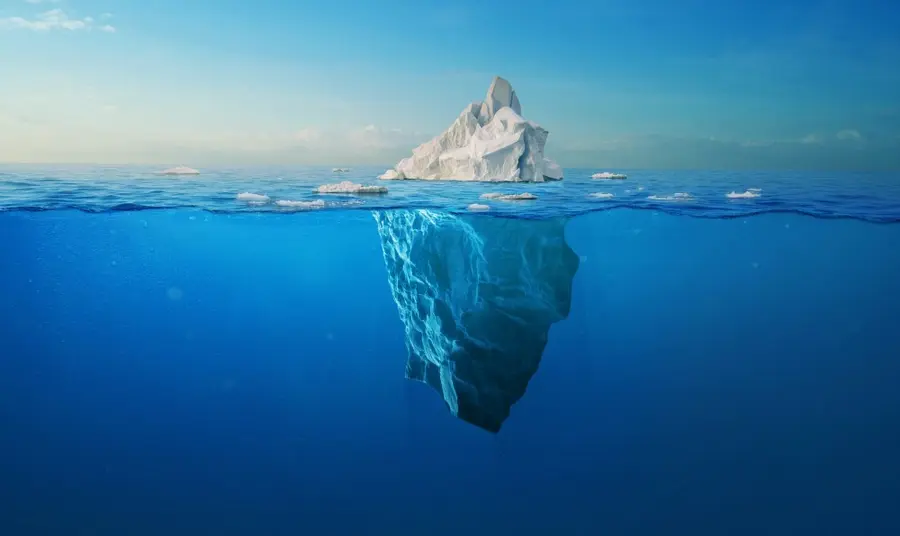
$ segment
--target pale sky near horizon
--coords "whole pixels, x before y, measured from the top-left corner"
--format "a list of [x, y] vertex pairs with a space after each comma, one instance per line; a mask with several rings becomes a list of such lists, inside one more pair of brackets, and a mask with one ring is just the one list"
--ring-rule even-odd
[[900, 169], [900, 2], [835, 0], [728, 2], [649, 0], [543, 1], [453, 2], [371, 1], [288, 2], [232, 0], [0, 0], [0, 162], [69, 162], [208, 165], [223, 164], [391, 164], [448, 126], [468, 102], [482, 99], [494, 74], [508, 78], [520, 96], [525, 116], [550, 130], [547, 152], [565, 166], [731, 168]]

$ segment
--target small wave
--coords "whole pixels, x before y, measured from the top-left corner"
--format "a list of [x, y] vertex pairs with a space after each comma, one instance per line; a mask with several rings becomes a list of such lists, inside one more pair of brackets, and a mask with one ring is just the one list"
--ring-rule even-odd
[[479, 196], [483, 199], [492, 199], [505, 201], [528, 200], [535, 200], [539, 198], [535, 195], [530, 193], [524, 192], [526, 193], [514, 194], [490, 193], [481, 194], [483, 195]]
[[248, 192], [244, 192], [237, 194], [236, 199], [240, 201], [247, 202], [251, 204], [263, 204], [267, 203], [271, 200], [267, 195], [259, 194]]
[[646, 199], [657, 201], [689, 201], [695, 199], [689, 193], [681, 192], [677, 192], [670, 196], [663, 196], [651, 195]]
[[737, 193], [735, 190], [725, 195], [730, 199], [749, 199], [756, 198], [760, 196], [758, 189], [749, 189], [742, 193]]
[[594, 193], [592, 193], [588, 196], [595, 198], [602, 199], [610, 199], [615, 197], [616, 196], [612, 193], [598, 192]]

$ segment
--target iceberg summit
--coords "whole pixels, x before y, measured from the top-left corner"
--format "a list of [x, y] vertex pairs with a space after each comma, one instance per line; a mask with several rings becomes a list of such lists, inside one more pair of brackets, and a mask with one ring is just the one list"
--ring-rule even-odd
[[498, 181], [542, 182], [548, 180], [562, 180], [563, 172], [560, 166], [544, 156], [544, 148], [549, 132], [539, 125], [522, 117], [521, 105], [516, 93], [508, 81], [500, 77], [495, 77], [484, 101], [469, 104], [445, 132], [414, 149], [412, 156], [402, 160], [392, 169], [386, 171], [380, 178], [388, 180], [416, 179], [425, 180]]

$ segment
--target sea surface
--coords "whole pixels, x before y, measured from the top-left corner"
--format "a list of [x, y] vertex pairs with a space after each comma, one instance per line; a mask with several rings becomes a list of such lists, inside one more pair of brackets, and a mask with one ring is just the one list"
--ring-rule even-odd
[[[376, 180], [382, 168], [335, 173], [329, 168], [203, 170], [198, 177], [158, 177], [154, 168], [0, 166], [0, 536], [393, 535], [900, 535], [900, 176], [887, 174], [768, 173], [567, 169], [563, 182], [534, 185]], [[385, 195], [317, 195], [314, 187], [343, 180], [388, 186]], [[536, 194], [531, 201], [483, 200], [482, 193]], [[597, 171], [625, 172], [626, 180], [591, 180]], [[487, 204], [490, 210], [471, 212], [471, 203]]]

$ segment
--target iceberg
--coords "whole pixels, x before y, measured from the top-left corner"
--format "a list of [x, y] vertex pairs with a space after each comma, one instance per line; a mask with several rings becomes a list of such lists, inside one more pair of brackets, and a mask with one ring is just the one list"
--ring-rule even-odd
[[484, 101], [469, 104], [446, 131], [413, 150], [413, 155], [402, 160], [391, 170], [386, 171], [380, 178], [391, 180], [413, 179], [428, 180], [492, 181], [542, 182], [548, 180], [561, 180], [563, 176], [562, 168], [544, 155], [544, 148], [549, 132], [537, 124], [523, 118], [521, 104], [509, 81], [495, 76]]
[[384, 186], [364, 185], [359, 184], [348, 181], [341, 181], [341, 183], [321, 185], [315, 191], [320, 194], [380, 194], [387, 193], [388, 189]]
[[158, 172], [159, 175], [199, 175], [200, 173], [198, 170], [184, 166], [179, 166], [172, 168], [168, 169]]
[[498, 432], [538, 368], [552, 325], [569, 316], [573, 281], [580, 259], [565, 241], [566, 219], [530, 220], [459, 215], [431, 210], [374, 211], [387, 271], [389, 285], [404, 329], [407, 351], [406, 378], [428, 385], [441, 395], [452, 415], [492, 433]]

